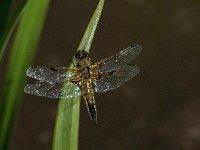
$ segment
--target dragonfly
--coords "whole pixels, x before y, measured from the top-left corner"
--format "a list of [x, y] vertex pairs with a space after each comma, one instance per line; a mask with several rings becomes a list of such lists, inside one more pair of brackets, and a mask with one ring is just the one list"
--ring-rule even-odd
[[[68, 98], [68, 99], [80, 96], [82, 96], [84, 100], [90, 117], [94, 122], [95, 126], [97, 123], [97, 110], [94, 95], [94, 93], [101, 93], [113, 90], [119, 87], [125, 83], [138, 74], [140, 70], [138, 66], [130, 63], [131, 61], [135, 59], [137, 55], [141, 52], [142, 48], [140, 45], [134, 44], [124, 49], [116, 54], [101, 60], [93, 64], [92, 65], [91, 59], [88, 52], [80, 50], [74, 55], [74, 59], [75, 63], [74, 67], [68, 68], [66, 67], [56, 68], [41, 66], [36, 66], [28, 68], [26, 72], [26, 75], [36, 80], [35, 82], [27, 84], [24, 89], [24, 92], [28, 94], [45, 97], [56, 99], [61, 98]], [[63, 84], [69, 84], [68, 88], [64, 88]]]

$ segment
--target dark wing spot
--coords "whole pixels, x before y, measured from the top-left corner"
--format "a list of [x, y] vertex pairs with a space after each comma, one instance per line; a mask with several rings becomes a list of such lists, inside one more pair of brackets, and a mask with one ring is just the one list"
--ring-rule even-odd
[[50, 70], [55, 71], [59, 70], [58, 69], [51, 67], [50, 66]]

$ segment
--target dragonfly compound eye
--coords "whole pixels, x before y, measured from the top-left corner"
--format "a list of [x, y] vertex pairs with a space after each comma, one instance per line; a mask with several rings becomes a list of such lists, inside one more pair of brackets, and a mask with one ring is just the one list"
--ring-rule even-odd
[[75, 55], [75, 59], [79, 60], [84, 59], [88, 59], [89, 57], [89, 56], [88, 52], [84, 51], [78, 51]]

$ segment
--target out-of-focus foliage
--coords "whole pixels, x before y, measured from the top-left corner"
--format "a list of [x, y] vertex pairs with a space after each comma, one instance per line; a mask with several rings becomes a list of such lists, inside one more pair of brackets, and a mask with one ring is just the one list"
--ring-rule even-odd
[[[35, 52], [39, 39], [48, 6], [49, 0], [42, 0], [38, 1], [32, 0], [28, 0], [27, 2], [22, 4], [19, 8], [18, 12], [15, 16], [14, 21], [12, 21], [13, 24], [6, 23], [8, 19], [6, 15], [0, 16], [6, 21], [0, 26], [2, 27], [0, 32], [4, 35], [1, 38], [1, 45], [0, 47], [2, 52], [5, 47], [10, 36], [11, 31], [19, 18], [22, 14], [22, 17], [19, 23], [11, 50], [7, 68], [3, 90], [1, 97], [0, 118], [0, 149], [4, 150], [8, 149], [10, 139], [17, 114], [20, 107], [21, 102], [21, 98], [23, 94], [23, 89], [25, 82], [26, 77], [25, 74], [26, 69], [31, 65], [32, 60], [34, 57]], [[5, 9], [6, 14], [8, 14], [11, 3], [11, 1], [5, 1], [4, 2], [7, 9]]]

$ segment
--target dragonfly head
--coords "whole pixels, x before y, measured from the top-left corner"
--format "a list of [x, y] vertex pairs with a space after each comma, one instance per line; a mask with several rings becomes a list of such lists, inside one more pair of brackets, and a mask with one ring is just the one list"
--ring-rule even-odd
[[88, 59], [89, 59], [89, 53], [87, 51], [81, 50], [83, 51], [78, 51], [75, 55], [75, 59], [79, 61], [79, 60]]
[[85, 51], [81, 50], [83, 51], [78, 51], [75, 55], [75, 59], [77, 62], [77, 67], [79, 67], [85, 70], [88, 70], [84, 68], [88, 68], [86, 67], [90, 66], [91, 62], [91, 60], [89, 56], [89, 53]]

